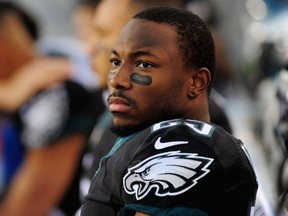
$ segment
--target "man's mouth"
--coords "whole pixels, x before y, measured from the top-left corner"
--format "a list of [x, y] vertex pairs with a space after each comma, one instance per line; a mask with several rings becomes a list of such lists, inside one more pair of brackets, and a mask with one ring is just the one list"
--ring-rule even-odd
[[120, 112], [124, 113], [122, 112], [127, 112], [130, 108], [131, 107], [131, 103], [127, 100], [121, 97], [117, 97], [111, 96], [108, 101], [109, 103], [109, 108], [110, 112]]

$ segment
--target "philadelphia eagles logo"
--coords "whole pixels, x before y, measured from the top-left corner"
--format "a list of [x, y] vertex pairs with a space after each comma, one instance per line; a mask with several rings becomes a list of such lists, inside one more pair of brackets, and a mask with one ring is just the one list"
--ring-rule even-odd
[[131, 195], [135, 194], [136, 199], [139, 200], [143, 198], [154, 188], [155, 190], [155, 195], [160, 196], [174, 196], [185, 192], [197, 184], [199, 180], [210, 172], [208, 168], [213, 161], [213, 158], [202, 157], [192, 153], [182, 153], [179, 151], [172, 151], [159, 154], [150, 157], [135, 166], [128, 169], [128, 173], [124, 176], [123, 181], [125, 192]]

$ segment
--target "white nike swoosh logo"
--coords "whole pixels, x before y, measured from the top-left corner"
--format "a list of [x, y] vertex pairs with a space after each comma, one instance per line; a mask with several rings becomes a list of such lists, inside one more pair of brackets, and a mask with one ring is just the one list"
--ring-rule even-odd
[[187, 144], [190, 142], [186, 141], [175, 141], [165, 142], [161, 142], [161, 137], [159, 137], [155, 143], [154, 145], [155, 149], [159, 150], [162, 149], [167, 148], [173, 146], [185, 144]]

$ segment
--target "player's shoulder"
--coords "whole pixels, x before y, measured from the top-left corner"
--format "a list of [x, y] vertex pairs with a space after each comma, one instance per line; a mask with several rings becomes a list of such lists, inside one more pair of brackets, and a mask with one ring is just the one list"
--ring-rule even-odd
[[200, 121], [187, 119], [171, 119], [173, 120], [169, 120], [156, 123], [151, 126], [151, 132], [160, 131], [164, 132], [165, 131], [177, 131], [177, 129], [180, 133], [185, 127], [189, 132], [193, 132], [199, 135], [211, 137], [216, 129], [217, 129], [217, 127], [211, 124]]
[[201, 139], [205, 140], [209, 143], [209, 140], [213, 140], [213, 144], [216, 141], [226, 139], [233, 141], [239, 141], [236, 138], [226, 131], [221, 127], [214, 124], [196, 120], [186, 119], [172, 119], [174, 120], [169, 120], [156, 123], [151, 126], [146, 132], [148, 131], [152, 134], [158, 134], [156, 135], [165, 134], [173, 134], [173, 137], [177, 136], [186, 137], [191, 137], [197, 139]]
[[230, 134], [223, 129], [223, 128], [213, 124], [195, 120], [185, 119], [174, 119], [172, 120], [164, 121], [156, 123], [151, 126], [140, 133], [135, 138], [131, 140], [134, 144], [141, 145], [140, 149], [149, 149], [150, 153], [152, 151], [160, 152], [164, 151], [177, 150], [193, 152], [198, 151], [202, 151], [206, 153], [218, 155], [225, 155], [230, 158], [229, 154], [230, 155], [236, 157], [242, 151], [241, 146], [241, 141]]

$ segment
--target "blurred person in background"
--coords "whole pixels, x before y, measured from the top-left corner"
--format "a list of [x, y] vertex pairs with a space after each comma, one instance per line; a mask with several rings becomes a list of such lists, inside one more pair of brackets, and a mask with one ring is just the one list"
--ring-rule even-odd
[[[0, 57], [1, 67], [5, 66], [5, 70], [0, 70], [2, 82], [19, 75], [23, 79], [19, 84], [23, 84], [27, 79], [26, 85], [36, 85], [43, 72], [43, 78], [49, 69], [51, 77], [54, 70], [62, 70], [66, 73], [71, 73], [71, 79], [57, 84], [38, 92], [21, 106], [16, 112], [1, 116], [0, 125], [0, 216], [14, 216], [71, 215], [80, 207], [79, 194], [79, 180], [81, 169], [80, 162], [88, 137], [92, 130], [98, 115], [104, 107], [96, 106], [96, 102], [99, 98], [94, 88], [77, 79], [77, 73], [81, 73], [81, 67], [77, 67], [77, 62], [73, 62], [75, 59], [51, 51], [46, 54], [54, 57], [46, 57], [38, 53], [35, 46], [38, 33], [38, 27], [33, 17], [20, 7], [12, 2], [0, 1], [0, 34], [1, 42]], [[30, 80], [33, 73], [35, 74], [35, 80]], [[17, 85], [17, 90], [21, 91], [22, 87]], [[26, 72], [28, 77], [24, 77]]]
[[[255, 92], [253, 92], [255, 106], [254, 125], [254, 131], [261, 148], [261, 153], [267, 164], [263, 164], [258, 171], [263, 172], [261, 178], [268, 180], [268, 189], [266, 184], [260, 185], [259, 190], [260, 191], [258, 205], [256, 205], [256, 209], [264, 215], [287, 215], [287, 194], [288, 190], [287, 183], [287, 176], [288, 171], [287, 166], [288, 150], [287, 152], [288, 142], [288, 115], [288, 76], [287, 59], [283, 58], [279, 58], [279, 54], [269, 58], [270, 55], [276, 52], [275, 46], [269, 42], [265, 42], [264, 48], [259, 56], [259, 65], [261, 69], [258, 78], [258, 83], [255, 79]], [[269, 178], [265, 177], [265, 172], [266, 168], [268, 171]]]
[[279, 215], [284, 213], [288, 214], [288, 59], [287, 57], [286, 62], [280, 71], [277, 79], [276, 88], [276, 95], [278, 102], [279, 107], [278, 108], [278, 121], [274, 126], [274, 130], [273, 130], [275, 137], [276, 142], [275, 147], [279, 146], [278, 147], [282, 152], [279, 165], [277, 184], [277, 192], [279, 197], [278, 208]]
[[[286, 0], [266, 0], [262, 1], [246, 1], [252, 3], [263, 3], [262, 18], [256, 17], [255, 12], [259, 10], [259, 5], [253, 4], [245, 9], [249, 17], [250, 21], [245, 25], [245, 40], [243, 40], [244, 54], [245, 60], [243, 65], [247, 64], [244, 71], [246, 73], [244, 86], [247, 91], [246, 97], [249, 101], [251, 109], [249, 110], [250, 117], [246, 120], [249, 131], [255, 140], [252, 148], [255, 148], [254, 157], [256, 162], [262, 161], [255, 167], [258, 172], [260, 185], [259, 190], [259, 205], [263, 212], [257, 210], [256, 206], [257, 215], [288, 215], [288, 212], [276, 212], [279, 201], [279, 193], [280, 195], [280, 200], [285, 189], [285, 184], [281, 175], [287, 175], [287, 171], [282, 172], [283, 164], [283, 158], [285, 164], [286, 151], [282, 135], [281, 134], [287, 125], [287, 113], [285, 113], [287, 108], [287, 103], [285, 98], [287, 85], [287, 73], [284, 68], [283, 63], [285, 52], [287, 52], [287, 24], [288, 15], [287, 11], [288, 5]], [[282, 83], [282, 93], [279, 92], [279, 83]], [[252, 27], [247, 29], [246, 26]]]
[[[99, 75], [100, 91], [102, 91], [103, 96], [103, 100], [98, 102], [106, 105], [106, 100], [108, 95], [107, 88], [107, 77], [109, 72], [110, 66], [109, 58], [111, 50], [122, 28], [131, 17], [138, 12], [145, 9], [157, 6], [167, 6], [181, 8], [186, 8], [186, 1], [174, 0], [161, 0], [157, 1], [151, 0], [100, 0], [98, 6], [97, 4], [93, 18], [93, 30], [90, 39], [90, 44], [89, 48], [92, 58], [92, 64], [94, 69]], [[113, 124], [110, 112], [107, 110], [102, 114], [93, 131], [89, 141], [91, 149], [86, 152], [85, 159], [83, 164], [86, 171], [83, 176], [82, 187], [82, 196], [86, 194], [89, 188], [90, 182], [99, 166], [100, 159], [109, 152], [117, 137], [117, 136], [109, 130]], [[220, 125], [232, 134], [232, 129], [229, 121], [223, 108], [213, 98], [210, 102], [210, 107], [212, 122]], [[117, 4], [117, 10], [111, 11], [115, 6]], [[214, 96], [219, 94], [214, 92]]]
[[77, 73], [72, 73], [71, 78], [76, 80], [86, 87], [94, 89], [98, 88], [98, 77], [91, 67], [91, 61], [90, 57], [87, 52], [87, 45], [89, 36], [91, 32], [91, 18], [94, 8], [98, 4], [98, 0], [81, 0], [77, 1], [72, 14], [72, 25], [74, 28], [74, 33], [67, 36], [60, 36], [58, 35], [42, 37], [37, 43], [37, 50], [41, 55], [48, 56], [61, 57], [68, 58], [72, 61], [73, 65], [73, 71], [77, 71]]
[[[35, 53], [34, 42], [38, 37], [37, 28], [28, 15], [16, 7], [12, 6], [14, 11], [15, 9], [20, 17], [9, 15], [8, 17], [6, 12], [10, 6], [3, 6], [1, 9], [0, 19], [1, 17], [0, 40], [0, 111], [5, 112], [13, 112], [36, 92], [57, 82], [68, 78], [71, 74], [70, 64], [66, 61], [57, 59], [46, 58], [34, 59]], [[27, 37], [27, 29], [19, 22], [19, 18], [25, 24], [30, 32], [31, 37]], [[39, 73], [39, 67], [42, 68], [42, 73]], [[7, 3], [0, 3], [4, 5]]]
[[76, 38], [77, 38], [84, 43], [86, 47], [84, 48], [88, 49], [87, 45], [88, 47], [89, 38], [92, 32], [92, 19], [94, 11], [99, 2], [99, 0], [77, 0], [72, 18], [73, 22], [74, 30], [74, 34]]
[[261, 134], [258, 134], [265, 151], [264, 152], [266, 157], [269, 162], [269, 166], [273, 167], [273, 172], [274, 176], [272, 184], [276, 186], [276, 200], [273, 200], [273, 207], [277, 215], [288, 215], [288, 200], [287, 198], [288, 190], [288, 119], [288, 55], [284, 61], [285, 62], [272, 64], [267, 70], [274, 68], [278, 68], [280, 69], [266, 76], [260, 83], [257, 94], [258, 106], [258, 110], [262, 112], [262, 117], [258, 122], [262, 128]]

